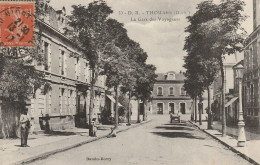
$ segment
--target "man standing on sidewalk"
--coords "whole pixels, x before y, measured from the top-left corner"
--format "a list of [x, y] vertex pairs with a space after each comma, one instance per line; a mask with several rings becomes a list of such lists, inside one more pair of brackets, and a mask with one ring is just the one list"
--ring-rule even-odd
[[22, 112], [20, 119], [21, 131], [21, 147], [30, 147], [27, 145], [27, 141], [30, 127], [30, 120], [28, 116], [27, 115], [28, 110], [26, 109], [25, 108]]

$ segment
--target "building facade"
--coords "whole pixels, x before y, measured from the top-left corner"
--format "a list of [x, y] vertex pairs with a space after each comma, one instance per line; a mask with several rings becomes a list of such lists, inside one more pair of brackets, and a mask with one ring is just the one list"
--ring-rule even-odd
[[154, 114], [168, 114], [171, 112], [176, 114], [179, 110], [181, 114], [190, 114], [192, 111], [192, 102], [191, 98], [187, 95], [185, 90], [183, 86], [185, 77], [182, 72], [178, 73], [174, 72], [175, 71], [171, 71], [164, 74], [159, 74], [155, 83], [152, 95], [152, 108], [151, 112]]
[[[241, 53], [234, 53], [236, 54], [226, 55], [225, 54], [225, 58], [223, 62], [224, 76], [224, 84], [225, 102], [226, 116], [227, 122], [235, 122], [236, 120], [235, 116], [237, 112], [238, 103], [238, 99], [237, 94], [235, 90], [236, 81], [235, 76], [234, 78], [235, 74], [233, 67], [240, 62], [243, 58], [243, 54]], [[222, 80], [220, 72], [219, 72], [216, 77], [212, 85], [213, 89], [213, 95], [214, 105], [212, 106], [212, 110], [214, 114], [214, 119], [217, 120], [222, 120], [222, 114], [221, 107], [220, 102], [221, 104], [221, 84]]]
[[[60, 129], [64, 129], [76, 126], [77, 127], [86, 127], [86, 123], [88, 123], [89, 112], [90, 92], [89, 88], [90, 84], [91, 72], [88, 61], [82, 56], [80, 48], [63, 34], [63, 28], [67, 26], [66, 11], [64, 7], [62, 10], [55, 11], [51, 6], [46, 6], [45, 9], [48, 9], [47, 14], [41, 22], [41, 20], [37, 20], [39, 27], [36, 23], [36, 30], [41, 37], [42, 43], [42, 52], [44, 56], [45, 65], [37, 65], [36, 68], [45, 73], [45, 78], [51, 86], [47, 88], [44, 86], [35, 92], [35, 96], [31, 100], [31, 104], [29, 107], [29, 113], [33, 120], [36, 129], [53, 129], [51, 130]], [[94, 117], [99, 119], [101, 110], [105, 103], [105, 80], [104, 76], [100, 76], [96, 84], [95, 89], [94, 112]]]
[[259, 96], [260, 92], [260, 62], [259, 64], [260, 56], [260, 50], [259, 52], [260, 44], [260, 10], [260, 1], [258, 0], [253, 0], [253, 31], [246, 40], [245, 43], [244, 64], [245, 72], [244, 70], [243, 87], [243, 95], [244, 105], [243, 105], [245, 120], [246, 120], [246, 124], [250, 125], [259, 126], [260, 124], [260, 119], [259, 106], [260, 98]]

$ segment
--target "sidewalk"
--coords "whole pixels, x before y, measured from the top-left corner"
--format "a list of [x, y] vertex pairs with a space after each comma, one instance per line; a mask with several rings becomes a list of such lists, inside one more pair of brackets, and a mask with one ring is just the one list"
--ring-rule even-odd
[[207, 127], [207, 121], [203, 121], [201, 126], [198, 121], [197, 123], [191, 122], [195, 125], [209, 135], [216, 139], [234, 152], [238, 153], [239, 155], [248, 160], [252, 163], [255, 164], [260, 164], [260, 155], [259, 157], [260, 149], [260, 134], [254, 133], [253, 131], [248, 128], [245, 129], [246, 133], [246, 139], [247, 137], [246, 146], [244, 147], [237, 147], [237, 131], [238, 131], [236, 127], [228, 127], [227, 125], [227, 135], [226, 137], [222, 137], [222, 135], [221, 131], [222, 127], [220, 122], [216, 122], [214, 121], [212, 130], [208, 130]]
[[[28, 144], [31, 147], [20, 147], [20, 139], [0, 139], [0, 165], [15, 164], [21, 164], [25, 162], [29, 162], [39, 158], [44, 157], [63, 151], [74, 148], [81, 145], [104, 138], [111, 132], [110, 128], [114, 126], [104, 126], [102, 124], [97, 132], [97, 137], [90, 137], [88, 134], [88, 129], [81, 129], [77, 128], [64, 130], [56, 131], [50, 134], [37, 134], [29, 135]], [[117, 132], [118, 133], [140, 125], [152, 121], [150, 120], [145, 122], [132, 124], [131, 126], [127, 126], [124, 124], [119, 126]]]

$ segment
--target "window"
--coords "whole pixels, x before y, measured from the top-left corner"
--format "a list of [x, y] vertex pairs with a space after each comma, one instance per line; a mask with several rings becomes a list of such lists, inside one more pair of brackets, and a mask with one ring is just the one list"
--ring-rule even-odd
[[88, 65], [86, 60], [85, 63], [86, 61], [85, 66], [85, 77], [87, 83], [88, 81], [88, 76], [89, 74], [88, 69]]
[[61, 75], [64, 75], [65, 71], [65, 56], [64, 58], [65, 54], [64, 56], [64, 51], [61, 51]]
[[79, 57], [77, 57], [76, 60], [76, 79], [79, 79], [80, 73], [80, 64]]
[[64, 99], [64, 95], [65, 89], [64, 88], [60, 88], [60, 112], [64, 112], [63, 111], [64, 106], [63, 105], [65, 100]]
[[182, 87], [181, 90], [181, 95], [186, 95], [186, 92], [184, 87]]
[[254, 86], [252, 83], [250, 86], [250, 101], [252, 107], [254, 103]]
[[180, 111], [182, 114], [186, 114], [186, 107], [185, 103], [180, 103]]
[[45, 64], [44, 62], [45, 66], [44, 64], [44, 70], [48, 70], [49, 58], [49, 44], [46, 42], [44, 42], [44, 56]]
[[162, 87], [158, 87], [157, 91], [157, 95], [163, 95], [163, 88]]
[[169, 73], [168, 76], [168, 80], [175, 80], [175, 74], [173, 73]]
[[169, 95], [173, 95], [174, 91], [173, 93], [173, 87], [170, 87], [169, 90]]

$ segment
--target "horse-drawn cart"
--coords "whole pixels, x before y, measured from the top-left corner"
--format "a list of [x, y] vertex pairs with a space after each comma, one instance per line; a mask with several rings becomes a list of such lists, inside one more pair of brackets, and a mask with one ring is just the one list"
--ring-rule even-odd
[[180, 123], [180, 115], [178, 114], [172, 114], [171, 112], [170, 117], [170, 121], [171, 123], [176, 120]]

